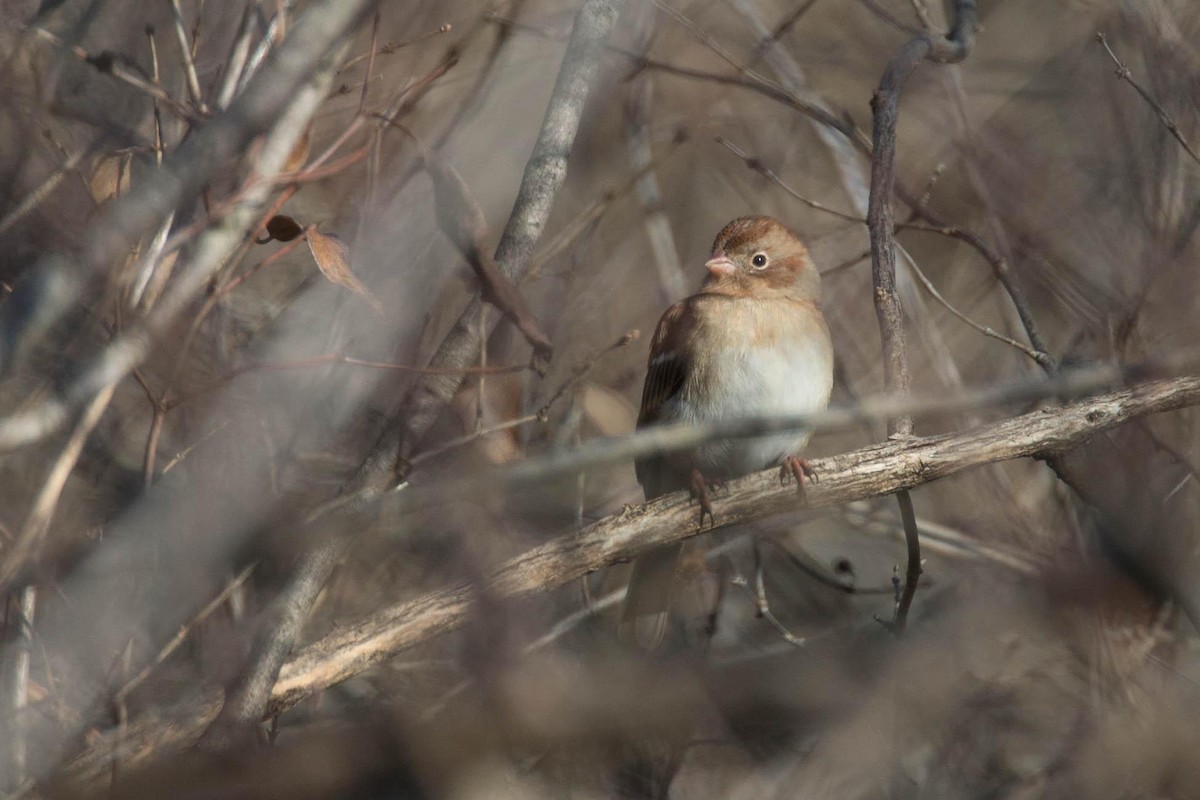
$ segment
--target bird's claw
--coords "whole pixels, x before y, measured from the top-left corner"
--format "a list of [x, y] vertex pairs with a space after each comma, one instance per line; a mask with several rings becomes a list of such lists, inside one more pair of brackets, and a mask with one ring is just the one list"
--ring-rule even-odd
[[785, 485], [790, 479], [794, 478], [800, 493], [804, 493], [804, 484], [806, 478], [814, 482], [819, 480], [817, 473], [809, 461], [793, 456], [789, 456], [782, 462], [780, 470], [780, 485]]
[[722, 487], [724, 482], [708, 480], [698, 469], [692, 469], [690, 492], [692, 496], [700, 504], [699, 528], [703, 529], [705, 516], [709, 517], [710, 527], [715, 527], [715, 517], [713, 513], [711, 502], [710, 489], [716, 489]]

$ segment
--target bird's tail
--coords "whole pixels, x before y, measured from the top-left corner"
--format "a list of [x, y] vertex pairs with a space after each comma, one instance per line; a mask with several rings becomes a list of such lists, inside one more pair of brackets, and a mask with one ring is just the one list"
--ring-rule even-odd
[[665, 635], [672, 602], [676, 593], [682, 543], [676, 543], [655, 550], [635, 558], [624, 603], [619, 631], [620, 640], [648, 651], [657, 649]]

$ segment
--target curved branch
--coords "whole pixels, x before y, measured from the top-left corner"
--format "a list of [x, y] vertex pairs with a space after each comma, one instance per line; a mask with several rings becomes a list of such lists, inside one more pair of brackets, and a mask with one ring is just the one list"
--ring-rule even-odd
[[[903, 326], [903, 315], [896, 287], [896, 257], [895, 224], [891, 201], [895, 183], [896, 132], [900, 92], [919, 63], [927, 59], [949, 63], [963, 60], [972, 49], [976, 12], [974, 0], [956, 0], [956, 25], [948, 38], [922, 34], [909, 41], [890, 62], [872, 99], [873, 127], [872, 169], [867, 220], [870, 234], [874, 302], [881, 338], [886, 392], [899, 396], [908, 395], [910, 380]], [[904, 593], [896, 612], [894, 627], [897, 632], [903, 631], [921, 572], [920, 544], [911, 498], [906, 490], [897, 494], [906, 539], [908, 560]], [[912, 435], [913, 425], [910, 414], [888, 420], [889, 435], [904, 437]]]

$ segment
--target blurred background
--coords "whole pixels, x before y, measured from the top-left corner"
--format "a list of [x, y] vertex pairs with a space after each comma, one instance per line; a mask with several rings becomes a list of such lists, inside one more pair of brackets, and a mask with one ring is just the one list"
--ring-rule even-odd
[[[420, 507], [385, 499], [346, 522], [303, 524], [305, 514], [346, 487], [391, 421], [404, 418], [425, 377], [392, 365], [426, 365], [479, 288], [463, 256], [441, 229], [422, 147], [455, 168], [484, 215], [489, 249], [505, 229], [580, 3], [573, 0], [426, 0], [378, 4], [323, 72], [328, 87], [288, 171], [339, 148], [275, 208], [309, 233], [283, 242], [252, 228], [169, 325], [154, 331], [146, 360], [77, 422], [0, 460], [0, 588], [5, 594], [3, 787], [17, 796], [442, 797], [1200, 797], [1197, 633], [1168, 590], [1196, 576], [1162, 573], [1195, 553], [1200, 482], [1192, 410], [1139, 419], [1050, 464], [1033, 459], [982, 466], [913, 491], [927, 561], [906, 637], [888, 631], [906, 549], [892, 497], [721, 529], [689, 549], [689, 618], [669, 653], [644, 658], [614, 640], [621, 565], [519, 601], [482, 595], [463, 629], [428, 639], [270, 718], [262, 745], [226, 750], [194, 745], [274, 615], [270, 611], [312, 546], [354, 527], [352, 542], [304, 619], [300, 645], [317, 641], [384, 607], [476, 578], [506, 558], [643, 501], [629, 463], [500, 491], [438, 491], [458, 474], [633, 431], [650, 335], [661, 311], [697, 287], [713, 237], [727, 220], [750, 213], [778, 216], [810, 243], [837, 358], [834, 405], [883, 390], [865, 214], [871, 162], [847, 131], [871, 135], [871, 99], [890, 58], [919, 30], [947, 31], [952, 10], [933, 0], [624, 0], [598, 66], [564, 181], [520, 289], [555, 348], [543, 373], [532, 369], [525, 339], [491, 310], [484, 359], [508, 372], [467, 376], [450, 404], [409, 448], [407, 476]], [[962, 65], [922, 64], [903, 92], [897, 148], [899, 280], [916, 394], [938, 396], [1045, 376], [1026, 352], [968, 326], [955, 312], [1028, 346], [1029, 332], [999, 275], [1024, 298], [1045, 350], [1061, 365], [1165, 359], [1195, 346], [1200, 164], [1117, 68], [1098, 33], [1189, 144], [1200, 141], [1200, 7], [1188, 0], [981, 1], [976, 48]], [[52, 253], [92, 252], [113, 205], [148, 182], [206, 123], [188, 108], [218, 112], [229, 70], [320, 3], [193, 0], [170, 2], [43, 0], [0, 5], [0, 285], [10, 309]], [[3, 414], [25, 412], [64, 391], [198, 259], [196, 236], [243, 185], [261, 151], [257, 143], [205, 168], [202, 188], [167, 213], [168, 254], [146, 272], [153, 231], [97, 275], [0, 383]], [[1017, 405], [919, 420], [917, 435], [959, 430], [1031, 409]], [[806, 456], [830, 456], [884, 440], [883, 427], [814, 436]], [[761, 575], [774, 624], [756, 606], [755, 575]]]

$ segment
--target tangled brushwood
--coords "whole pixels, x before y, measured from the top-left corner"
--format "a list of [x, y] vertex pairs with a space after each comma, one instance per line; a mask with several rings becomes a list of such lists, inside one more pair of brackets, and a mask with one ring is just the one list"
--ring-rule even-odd
[[[1195, 320], [1200, 312], [1200, 6], [1190, 2], [835, 0], [280, 0], [41, 0], [0, 8], [0, 795], [11, 798], [899, 798], [1188, 798], [1200, 796], [1200, 349]], [[748, 215], [782, 220], [820, 273], [820, 303], [835, 353], [830, 407], [786, 416], [731, 413], [636, 428], [648, 352], [679, 356], [650, 334], [664, 309], [696, 291], [709, 267], [729, 277], [758, 253], [710, 249], [722, 224]], [[646, 502], [633, 464], [680, 464], [733, 438], [804, 442], [804, 461], [711, 485], [677, 480]], [[654, 652], [619, 635], [631, 561], [682, 546]]]

